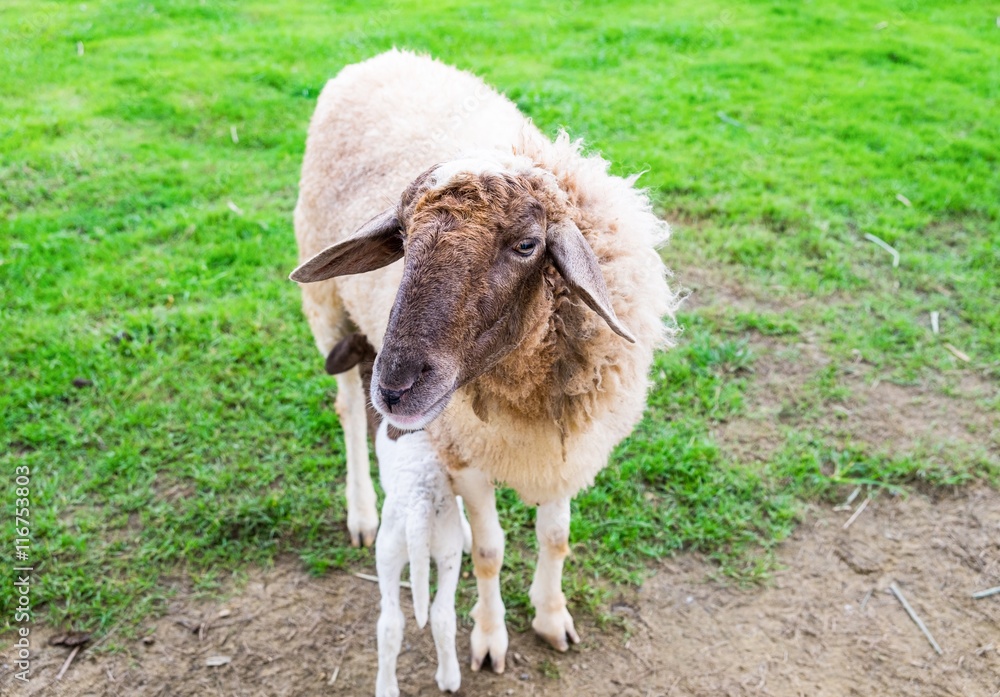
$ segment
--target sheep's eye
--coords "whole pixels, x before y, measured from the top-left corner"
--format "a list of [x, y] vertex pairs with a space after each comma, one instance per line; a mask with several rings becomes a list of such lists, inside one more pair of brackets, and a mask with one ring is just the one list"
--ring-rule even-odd
[[527, 239], [521, 241], [514, 247], [514, 251], [520, 255], [526, 257], [531, 256], [536, 248], [537, 244], [534, 240]]

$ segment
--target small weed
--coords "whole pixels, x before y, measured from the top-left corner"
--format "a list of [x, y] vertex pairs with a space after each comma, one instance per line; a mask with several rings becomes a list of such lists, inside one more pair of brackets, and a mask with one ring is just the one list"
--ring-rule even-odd
[[561, 676], [559, 666], [548, 658], [541, 661], [538, 667], [540, 673], [546, 678], [554, 680], [558, 680]]

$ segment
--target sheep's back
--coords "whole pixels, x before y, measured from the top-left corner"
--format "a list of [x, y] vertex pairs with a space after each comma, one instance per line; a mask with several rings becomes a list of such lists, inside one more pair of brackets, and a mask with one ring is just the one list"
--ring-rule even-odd
[[[345, 67], [322, 91], [309, 127], [296, 212], [296, 227], [300, 260], [305, 260], [329, 245], [344, 239], [374, 215], [397, 202], [404, 188], [424, 170], [471, 150], [501, 147], [509, 151], [524, 128], [531, 128], [514, 105], [475, 76], [426, 57], [394, 49], [366, 61]], [[324, 303], [342, 303], [346, 312], [377, 349], [381, 347], [390, 309], [402, 276], [402, 261], [377, 271], [304, 286], [304, 292]]]

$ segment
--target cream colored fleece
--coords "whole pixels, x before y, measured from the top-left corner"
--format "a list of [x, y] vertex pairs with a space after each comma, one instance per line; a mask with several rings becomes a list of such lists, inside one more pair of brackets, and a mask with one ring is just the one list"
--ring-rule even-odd
[[[301, 261], [352, 234], [362, 223], [396, 202], [406, 186], [428, 167], [468, 156], [491, 159], [504, 169], [520, 170], [526, 161], [553, 174], [575, 207], [575, 221], [597, 256], [618, 317], [636, 338], [635, 345], [623, 341], [593, 312], [590, 339], [584, 344], [590, 370], [559, 388], [574, 396], [583, 416], [565, 434], [555, 422], [522, 419], [515, 413], [492, 413], [485, 424], [472, 410], [475, 382], [457, 391], [445, 412], [426, 429], [445, 462], [476, 467], [495, 480], [513, 487], [527, 503], [546, 503], [580, 491], [605, 465], [612, 448], [633, 429], [643, 413], [654, 349], [671, 341], [662, 319], [673, 314], [678, 298], [667, 285], [665, 268], [655, 248], [668, 238], [668, 226], [653, 215], [648, 199], [630, 180], [610, 175], [604, 159], [582, 154], [580, 145], [563, 134], [554, 142], [548, 139], [507, 100], [476, 77], [421, 55], [393, 50], [346, 68], [324, 87], [310, 126], [294, 222]], [[402, 272], [403, 261], [373, 272], [302, 285], [303, 306], [319, 349], [324, 356], [348, 330], [347, 317], [380, 349]]]

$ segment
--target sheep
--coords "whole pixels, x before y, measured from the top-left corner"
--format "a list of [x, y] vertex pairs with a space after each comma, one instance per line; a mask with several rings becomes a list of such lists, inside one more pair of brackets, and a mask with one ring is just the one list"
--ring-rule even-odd
[[[478, 671], [487, 660], [496, 673], [504, 672], [508, 639], [499, 584], [505, 541], [495, 506], [495, 482], [512, 487], [525, 502], [537, 506], [538, 563], [529, 593], [535, 612], [532, 628], [559, 651], [580, 640], [561, 589], [562, 566], [569, 551], [570, 500], [606, 465], [611, 449], [633, 429], [643, 412], [654, 348], [672, 344], [673, 331], [663, 317], [672, 317], [677, 301], [656, 248], [670, 233], [631, 178], [612, 177], [603, 158], [586, 154], [564, 133], [550, 141], [506, 99], [472, 75], [424, 56], [393, 50], [344, 69], [324, 87], [309, 128], [294, 222], [301, 264], [290, 277], [302, 284], [303, 308], [322, 356], [344, 335], [361, 330], [378, 349], [370, 392], [371, 403], [389, 424], [404, 430], [424, 428], [465, 504], [471, 525], [478, 599], [472, 611], [471, 668]], [[348, 448], [348, 527], [355, 544], [368, 544], [377, 528], [364, 433], [365, 396], [356, 370], [338, 375], [337, 405]]]

